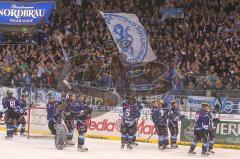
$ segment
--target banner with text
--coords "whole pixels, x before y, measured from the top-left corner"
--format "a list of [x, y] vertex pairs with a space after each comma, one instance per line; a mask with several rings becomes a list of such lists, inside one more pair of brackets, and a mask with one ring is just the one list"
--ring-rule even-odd
[[47, 23], [48, 23], [48, 19], [52, 11], [55, 7], [55, 2], [36, 2], [32, 3], [14, 2], [0, 2], [0, 24], [15, 25], [35, 25], [41, 21], [42, 20], [43, 20]]
[[196, 111], [199, 107], [200, 108], [202, 103], [208, 103], [212, 105], [213, 107], [218, 104], [219, 105], [222, 107], [221, 112], [223, 114], [240, 114], [240, 98], [230, 98], [222, 97], [218, 98], [214, 97], [198, 96], [188, 96], [187, 102], [187, 106], [191, 108], [192, 111]]
[[[222, 121], [216, 125], [216, 138], [215, 143], [219, 144], [232, 145], [240, 145], [240, 122], [235, 121]], [[183, 119], [181, 123], [181, 130], [180, 141], [186, 142], [190, 142], [193, 140], [194, 136], [194, 130], [193, 132], [194, 126], [194, 120]]]

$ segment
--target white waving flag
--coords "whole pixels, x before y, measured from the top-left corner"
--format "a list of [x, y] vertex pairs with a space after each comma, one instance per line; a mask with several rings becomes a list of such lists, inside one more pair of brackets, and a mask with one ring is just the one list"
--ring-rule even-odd
[[115, 42], [117, 45], [119, 51], [124, 59], [123, 61], [122, 61], [124, 65], [131, 65], [131, 66], [149, 62], [153, 61], [157, 58], [156, 57], [150, 45], [150, 43], [146, 32], [144, 28], [135, 14], [117, 13], [106, 13], [100, 12], [100, 13], [103, 17], [113, 37]]

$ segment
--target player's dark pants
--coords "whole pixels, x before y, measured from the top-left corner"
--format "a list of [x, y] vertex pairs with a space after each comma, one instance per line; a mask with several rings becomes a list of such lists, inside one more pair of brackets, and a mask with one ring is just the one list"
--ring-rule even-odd
[[64, 121], [66, 125], [68, 133], [67, 131], [67, 140], [72, 140], [74, 131], [74, 118], [70, 116], [67, 116]]
[[134, 124], [130, 126], [122, 124], [121, 127], [120, 131], [121, 133], [121, 143], [124, 144], [132, 144], [133, 142], [134, 135], [136, 132], [136, 124]]
[[216, 131], [215, 128], [211, 128], [210, 130], [209, 128], [209, 139], [208, 137], [209, 143], [209, 149], [213, 149], [214, 146], [215, 134]]
[[18, 116], [17, 121], [16, 128], [15, 132], [16, 132], [18, 127], [19, 127], [20, 124], [21, 126], [20, 133], [23, 134], [25, 132], [26, 122], [25, 116], [21, 114], [21, 115]]
[[15, 112], [8, 112], [10, 113], [6, 113], [5, 118], [6, 128], [7, 132], [7, 136], [9, 137], [13, 137], [13, 134], [16, 127], [17, 117], [16, 119], [17, 115]]
[[169, 122], [171, 123], [169, 123], [169, 128], [171, 136], [170, 140], [171, 138], [171, 144], [176, 144], [177, 140], [178, 132], [178, 122], [174, 123]]
[[55, 127], [56, 121], [54, 119], [50, 119], [48, 123], [48, 127], [49, 129], [53, 135], [56, 135], [56, 131], [54, 125]]
[[161, 146], [167, 145], [169, 144], [168, 133], [168, 129], [167, 125], [155, 125], [155, 129], [156, 128], [159, 139], [158, 140], [158, 145]]
[[87, 127], [86, 120], [82, 120], [78, 119], [76, 121], [76, 128], [78, 132], [79, 136], [78, 137], [78, 146], [80, 146], [84, 145], [85, 141], [85, 136], [84, 136], [87, 131]]
[[192, 152], [195, 148], [198, 142], [202, 140], [203, 141], [202, 152], [206, 152], [207, 151], [209, 146], [208, 141], [208, 131], [204, 130], [194, 130], [194, 138], [192, 142], [190, 150], [191, 148]]
[[134, 129], [133, 141], [132, 140], [133, 143], [136, 142], [136, 135], [138, 128], [137, 129], [138, 122], [135, 122], [134, 125], [135, 131]]

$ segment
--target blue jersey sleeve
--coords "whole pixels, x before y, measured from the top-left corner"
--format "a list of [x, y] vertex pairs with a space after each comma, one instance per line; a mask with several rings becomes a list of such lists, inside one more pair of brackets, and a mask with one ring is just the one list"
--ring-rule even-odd
[[2, 104], [4, 109], [8, 108], [7, 107], [7, 97], [4, 97], [2, 100]]

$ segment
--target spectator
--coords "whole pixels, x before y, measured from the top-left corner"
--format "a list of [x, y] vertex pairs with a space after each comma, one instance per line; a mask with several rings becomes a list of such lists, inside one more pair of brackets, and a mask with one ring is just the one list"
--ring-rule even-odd
[[[71, 81], [76, 84], [82, 81], [89, 81], [94, 83], [101, 87], [121, 87], [129, 88], [130, 84], [152, 83], [157, 78], [162, 76], [160, 65], [152, 65], [151, 69], [141, 76], [133, 79], [126, 78], [125, 75], [128, 68], [122, 66], [118, 56], [117, 50], [110, 33], [103, 19], [98, 12], [98, 10], [109, 12], [124, 12], [136, 14], [139, 18], [150, 38], [151, 45], [159, 61], [168, 66], [173, 66], [175, 71], [171, 72], [174, 76], [169, 75], [168, 79], [172, 82], [174, 89], [239, 89], [240, 51], [240, 3], [238, 0], [224, 1], [192, 1], [194, 0], [180, 1], [174, 0], [168, 1], [150, 0], [152, 1], [133, 0], [111, 1], [107, 0], [95, 1], [83, 0], [85, 1], [64, 1], [59, 3], [57, 9], [52, 12], [49, 25], [41, 24], [37, 26], [37, 32], [19, 33], [13, 32], [9, 38], [7, 38], [9, 42], [15, 42], [20, 41], [33, 43], [34, 47], [27, 48], [25, 45], [10, 46], [6, 46], [1, 49], [0, 66], [1, 72], [5, 77], [1, 80], [5, 81], [9, 78], [14, 77], [15, 83], [22, 82], [26, 83], [19, 74], [29, 72], [33, 83], [45, 84], [54, 87], [59, 72], [61, 72], [65, 64], [60, 45], [67, 51], [70, 57], [77, 57], [73, 60], [76, 65], [81, 65], [81, 68], [72, 72]], [[171, 8], [184, 8], [184, 18], [170, 18], [162, 19], [162, 11], [164, 7]]]

